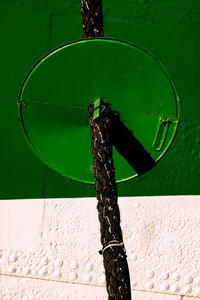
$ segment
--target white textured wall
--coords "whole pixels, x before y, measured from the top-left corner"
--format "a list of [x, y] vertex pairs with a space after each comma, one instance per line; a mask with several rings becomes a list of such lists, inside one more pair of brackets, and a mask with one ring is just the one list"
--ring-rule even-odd
[[[94, 198], [81, 198], [77, 199], [44, 199], [22, 200], [0, 200], [0, 299], [5, 300], [53, 299], [86, 300], [94, 299], [99, 300], [107, 299], [102, 258], [97, 251], [101, 249], [99, 227], [96, 205], [98, 201]], [[200, 298], [200, 196], [173, 196], [169, 197], [137, 197], [119, 198], [119, 202], [124, 242], [126, 248], [131, 279], [133, 300], [190, 300], [194, 297]]]

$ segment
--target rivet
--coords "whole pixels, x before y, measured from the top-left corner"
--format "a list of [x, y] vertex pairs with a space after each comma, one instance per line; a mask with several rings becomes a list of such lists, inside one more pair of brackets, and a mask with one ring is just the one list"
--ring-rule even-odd
[[50, 245], [52, 248], [56, 248], [57, 247], [57, 243], [55, 242], [51, 242]]
[[154, 272], [151, 270], [147, 270], [146, 273], [146, 277], [150, 279], [154, 277]]
[[188, 275], [184, 277], [184, 283], [188, 284], [192, 283], [193, 279], [192, 276]]
[[12, 253], [9, 257], [9, 260], [12, 262], [16, 262], [18, 258], [18, 256], [17, 255], [13, 253], [13, 255]]
[[30, 269], [27, 267], [25, 267], [25, 269], [24, 267], [22, 271], [24, 275], [26, 275], [30, 274]]
[[167, 280], [169, 277], [169, 273], [168, 272], [164, 272], [164, 271], [160, 274], [160, 278], [164, 280]]
[[149, 281], [145, 283], [145, 288], [150, 289], [152, 289], [154, 287], [154, 283]]
[[180, 287], [175, 284], [172, 284], [170, 289], [172, 292], [176, 292], [180, 291]]
[[48, 273], [46, 268], [42, 268], [39, 272], [39, 275], [42, 276], [46, 276], [47, 274]]
[[183, 294], [190, 294], [192, 290], [190, 286], [189, 285], [185, 285], [183, 288]]
[[91, 282], [92, 278], [91, 274], [88, 274], [84, 276], [84, 281], [87, 282]]
[[94, 265], [93, 264], [89, 262], [89, 264], [88, 262], [85, 266], [86, 270], [91, 271], [94, 269]]
[[42, 238], [46, 239], [47, 238], [47, 234], [45, 232], [41, 232], [40, 236], [41, 234], [41, 238]]
[[180, 275], [177, 273], [175, 273], [171, 275], [171, 278], [175, 281], [179, 281], [180, 279]]
[[73, 271], [69, 273], [69, 278], [71, 281], [75, 281], [78, 277], [78, 274], [75, 272]]
[[165, 291], [169, 290], [170, 287], [168, 283], [167, 282], [163, 282], [160, 287], [162, 291]]
[[194, 290], [194, 295], [196, 296], [200, 296], [200, 287], [196, 288]]
[[63, 261], [59, 259], [56, 259], [54, 263], [55, 266], [57, 267], [61, 267], [63, 265]]
[[41, 262], [43, 265], [47, 265], [49, 263], [49, 259], [47, 257], [43, 257], [41, 258]]
[[15, 273], [17, 269], [16, 267], [17, 266], [13, 264], [9, 266], [8, 271], [10, 273]]
[[61, 277], [61, 273], [60, 270], [56, 270], [53, 272], [53, 276], [57, 278], [60, 278]]
[[74, 268], [74, 270], [78, 268], [79, 266], [78, 262], [74, 261], [72, 261], [70, 265], [73, 270]]

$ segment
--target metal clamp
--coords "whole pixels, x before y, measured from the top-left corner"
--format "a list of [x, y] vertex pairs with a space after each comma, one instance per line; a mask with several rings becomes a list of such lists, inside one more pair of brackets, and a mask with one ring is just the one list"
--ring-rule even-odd
[[99, 117], [100, 117], [100, 112], [104, 111], [105, 108], [107, 108], [103, 105], [101, 105], [101, 98], [99, 98], [95, 100], [94, 103], [93, 116], [93, 120]]

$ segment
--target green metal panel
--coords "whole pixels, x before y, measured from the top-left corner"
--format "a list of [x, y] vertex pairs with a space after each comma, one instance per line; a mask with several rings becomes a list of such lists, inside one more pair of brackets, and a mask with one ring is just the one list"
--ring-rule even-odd
[[43, 183], [45, 172], [45, 167], [36, 156], [32, 153], [23, 137], [19, 124], [17, 114], [17, 108], [16, 103], [21, 85], [22, 81], [33, 64], [43, 55], [49, 50], [49, 38], [48, 33], [49, 17], [45, 15], [36, 15], [31, 12], [26, 12], [11, 8], [7, 9], [1, 7], [0, 12], [1, 42], [0, 53], [0, 125], [0, 139], [1, 143], [0, 150], [0, 199], [15, 198], [33, 198], [41, 197], [43, 192]]
[[[106, 37], [114, 38], [133, 43], [138, 46], [148, 50], [160, 60], [171, 74], [181, 100], [181, 120], [178, 133], [171, 148], [153, 169], [141, 176], [118, 184], [118, 196], [189, 195], [200, 194], [200, 141], [200, 104], [199, 75], [200, 21], [200, 3], [194, 0], [144, 1], [130, 0], [108, 1], [103, 2], [104, 10], [104, 32]], [[51, 197], [76, 197], [95, 196], [95, 190], [93, 186], [76, 182], [66, 178], [44, 165], [31, 150], [25, 140], [17, 118], [16, 109], [16, 103], [21, 84], [28, 71], [38, 59], [50, 50], [65, 43], [74, 41], [82, 38], [82, 30], [80, 10], [80, 1], [64, 0], [12, 1], [0, 0], [0, 12], [1, 40], [0, 57], [1, 73], [0, 104], [1, 124], [0, 137], [1, 141], [0, 154], [0, 199]]]
[[[41, 59], [31, 71], [23, 84], [19, 100], [20, 119], [29, 142], [37, 154], [45, 163], [58, 172], [70, 178], [81, 182], [94, 183], [94, 178], [92, 170], [92, 159], [90, 147], [90, 136], [88, 122], [87, 106], [95, 99], [100, 98], [112, 104], [113, 109], [121, 113], [121, 118], [128, 128], [133, 131], [135, 136], [155, 161], [159, 160], [169, 147], [173, 139], [178, 125], [179, 111], [178, 96], [166, 70], [153, 56], [139, 48], [120, 41], [105, 39], [89, 39], [62, 46]], [[114, 158], [116, 170], [116, 180], [120, 182], [135, 177], [136, 173], [118, 153], [114, 150]]]

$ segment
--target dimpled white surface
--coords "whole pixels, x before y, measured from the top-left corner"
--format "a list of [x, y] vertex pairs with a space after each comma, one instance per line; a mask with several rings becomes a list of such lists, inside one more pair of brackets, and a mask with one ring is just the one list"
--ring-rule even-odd
[[[93, 299], [107, 299], [102, 257], [98, 252], [101, 248], [98, 216], [96, 207], [97, 203], [96, 198], [86, 198], [70, 199], [61, 199], [4, 200], [0, 202], [0, 267], [1, 279], [0, 283], [2, 299], [31, 299], [27, 293], [41, 285], [41, 290], [36, 293], [35, 299]], [[200, 297], [200, 249], [199, 245], [200, 235], [200, 196], [171, 196], [169, 197], [133, 197], [119, 198], [119, 203], [123, 236], [128, 258], [132, 291], [136, 299], [146, 300], [155, 299], [180, 299], [180, 296]], [[13, 284], [16, 288], [10, 288]]]

